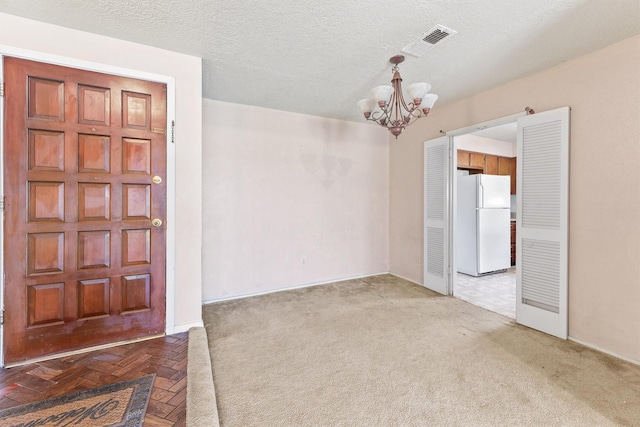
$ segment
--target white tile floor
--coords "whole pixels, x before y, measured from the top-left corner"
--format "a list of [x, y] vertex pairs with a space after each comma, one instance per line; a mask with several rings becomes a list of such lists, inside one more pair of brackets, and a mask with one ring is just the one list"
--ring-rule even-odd
[[467, 302], [515, 319], [516, 283], [516, 271], [515, 267], [511, 267], [506, 272], [477, 277], [466, 275], [461, 273], [457, 273], [457, 278], [454, 289], [453, 295]]

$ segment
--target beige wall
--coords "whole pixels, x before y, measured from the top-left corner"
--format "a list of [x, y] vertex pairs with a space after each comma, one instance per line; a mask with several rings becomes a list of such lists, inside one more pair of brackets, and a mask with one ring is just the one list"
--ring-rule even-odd
[[205, 301], [234, 297], [328, 281], [388, 272], [388, 171], [389, 147], [387, 134], [374, 126], [204, 99], [203, 104], [204, 220], [203, 273], [203, 295]]
[[0, 13], [0, 54], [18, 48], [36, 53], [39, 57], [55, 55], [56, 59], [63, 58], [167, 76], [175, 78], [176, 98], [175, 106], [176, 128], [175, 180], [176, 190], [175, 203], [177, 207], [175, 218], [175, 259], [168, 260], [169, 268], [168, 274], [173, 275], [175, 270], [176, 291], [174, 300], [168, 302], [168, 311], [174, 310], [174, 320], [169, 319], [167, 327], [169, 331], [187, 330], [190, 325], [201, 322], [201, 239], [202, 209], [201, 198], [202, 182], [201, 159], [202, 143], [201, 59], [124, 41], [38, 22]]
[[565, 106], [571, 106], [569, 305], [569, 333], [572, 338], [640, 362], [640, 204], [640, 35], [601, 50], [442, 108], [435, 108], [430, 118], [418, 122], [392, 145], [390, 155], [390, 271], [422, 283], [422, 266], [415, 262], [416, 256], [423, 252], [423, 141], [439, 136], [439, 130], [449, 131], [520, 112], [528, 106], [539, 112]]

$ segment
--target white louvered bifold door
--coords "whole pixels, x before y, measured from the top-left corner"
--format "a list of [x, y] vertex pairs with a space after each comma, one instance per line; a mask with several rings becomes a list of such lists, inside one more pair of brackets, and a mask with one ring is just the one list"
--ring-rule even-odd
[[516, 298], [516, 322], [563, 339], [568, 337], [568, 198], [569, 136], [569, 107], [521, 117], [518, 122], [517, 191], [518, 195], [516, 241], [517, 286]]
[[445, 136], [425, 142], [425, 160], [424, 231], [424, 276], [423, 280], [424, 286], [436, 292], [446, 295], [448, 294], [448, 283], [449, 223], [448, 196], [449, 153], [449, 137]]

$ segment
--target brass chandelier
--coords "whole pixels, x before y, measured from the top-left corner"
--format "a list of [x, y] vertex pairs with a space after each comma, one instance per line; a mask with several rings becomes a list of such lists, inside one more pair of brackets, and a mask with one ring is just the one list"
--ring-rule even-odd
[[399, 71], [398, 64], [404, 61], [404, 55], [395, 55], [388, 60], [395, 65], [392, 67], [393, 77], [391, 81], [392, 85], [377, 86], [371, 90], [371, 99], [364, 99], [358, 102], [358, 106], [364, 114], [365, 120], [373, 121], [386, 128], [397, 138], [405, 128], [420, 118], [427, 116], [439, 96], [428, 93], [431, 87], [428, 83], [420, 82], [409, 85], [406, 90], [408, 97], [411, 101], [407, 103], [404, 98], [401, 84], [402, 80]]

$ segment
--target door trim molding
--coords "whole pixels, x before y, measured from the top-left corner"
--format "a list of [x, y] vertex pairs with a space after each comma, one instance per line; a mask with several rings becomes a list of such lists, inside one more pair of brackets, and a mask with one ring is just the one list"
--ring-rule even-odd
[[459, 128], [446, 132], [446, 135], [453, 137], [473, 133], [486, 128], [493, 127], [505, 124], [516, 122], [518, 118], [525, 116], [527, 113], [523, 111], [523, 112], [513, 114], [486, 121], [461, 128]]
[[[165, 305], [165, 334], [169, 335], [176, 332], [175, 321], [175, 276], [176, 208], [175, 204], [176, 188], [176, 156], [175, 143], [171, 141], [173, 131], [168, 127], [176, 120], [176, 101], [175, 78], [170, 76], [72, 58], [3, 45], [0, 45], [0, 81], [4, 81], [4, 57], [8, 56], [90, 71], [162, 83], [167, 85], [167, 130], [166, 134], [167, 188], [166, 236]], [[3, 195], [4, 187], [3, 177], [4, 173], [4, 99], [0, 104], [0, 195]], [[3, 280], [0, 289], [0, 309], [4, 308], [4, 215], [0, 215], [0, 276]], [[4, 366], [3, 326], [0, 326], [0, 366]]]

